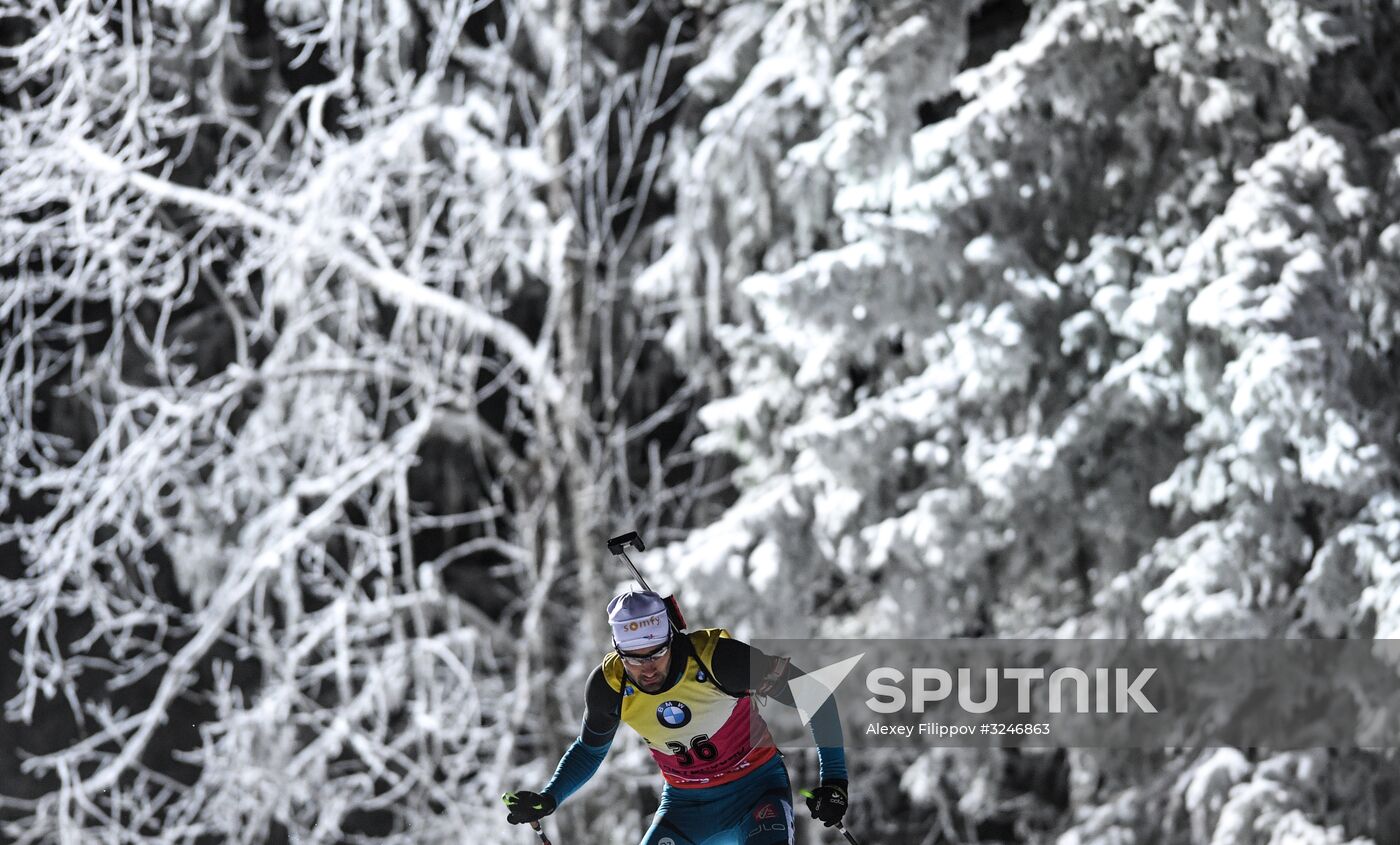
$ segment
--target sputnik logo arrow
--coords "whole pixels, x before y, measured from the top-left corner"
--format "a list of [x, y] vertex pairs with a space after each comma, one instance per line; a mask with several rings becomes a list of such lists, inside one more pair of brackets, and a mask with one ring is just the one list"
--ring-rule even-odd
[[791, 680], [790, 685], [798, 712], [804, 724], [810, 723], [811, 718], [834, 692], [864, 656], [864, 652], [855, 656], [823, 667]]

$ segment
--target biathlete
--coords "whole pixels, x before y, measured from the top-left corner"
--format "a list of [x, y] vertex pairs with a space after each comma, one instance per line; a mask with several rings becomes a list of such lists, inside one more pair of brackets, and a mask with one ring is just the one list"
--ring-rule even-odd
[[[641, 845], [792, 845], [794, 838], [791, 784], [783, 760], [757, 707], [755, 697], [768, 696], [794, 707], [789, 681], [801, 675], [785, 658], [771, 657], [717, 628], [685, 632], [674, 626], [663, 598], [653, 591], [635, 591], [616, 596], [607, 606], [614, 648], [590, 674], [586, 689], [586, 708], [580, 734], [564, 753], [551, 779], [540, 792], [516, 791], [504, 795], [512, 824], [534, 823], [549, 815], [592, 777], [608, 752], [620, 722], [625, 722], [645, 739], [665, 781], [659, 806]], [[811, 815], [828, 826], [840, 823], [848, 806], [848, 782], [839, 718], [833, 696], [814, 713], [809, 725], [818, 746], [820, 786], [806, 794]]]

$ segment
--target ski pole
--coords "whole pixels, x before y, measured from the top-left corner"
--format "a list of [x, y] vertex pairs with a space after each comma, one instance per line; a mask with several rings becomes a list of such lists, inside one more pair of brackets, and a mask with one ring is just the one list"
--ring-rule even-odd
[[[838, 821], [833, 824], [841, 833], [850, 845], [860, 845], [857, 839], [847, 830], [842, 822]], [[806, 798], [814, 798], [815, 796], [810, 790], [802, 789], [799, 793]]]
[[540, 823], [537, 821], [535, 822], [531, 822], [530, 825], [541, 841], [542, 845], [552, 845], [551, 841], [544, 832]]

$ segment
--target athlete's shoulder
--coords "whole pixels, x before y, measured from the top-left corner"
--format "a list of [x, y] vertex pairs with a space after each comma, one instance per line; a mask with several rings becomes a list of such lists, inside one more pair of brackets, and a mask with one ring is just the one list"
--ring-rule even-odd
[[732, 636], [728, 630], [723, 628], [703, 628], [687, 632], [687, 636], [696, 653], [700, 656], [702, 660], [709, 661], [713, 654], [716, 644], [723, 639], [732, 639]]
[[619, 655], [614, 651], [608, 651], [595, 671], [601, 675], [613, 691], [621, 693], [624, 683], [624, 671]]

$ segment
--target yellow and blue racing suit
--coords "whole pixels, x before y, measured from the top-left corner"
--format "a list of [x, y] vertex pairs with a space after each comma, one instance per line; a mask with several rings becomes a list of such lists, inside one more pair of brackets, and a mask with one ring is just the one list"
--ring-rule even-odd
[[[564, 755], [544, 791], [560, 804], [594, 775], [610, 747], [619, 724], [625, 722], [644, 738], [665, 779], [661, 803], [642, 845], [776, 845], [793, 842], [791, 786], [782, 759], [756, 705], [750, 685], [753, 678], [770, 678], [768, 693], [781, 703], [793, 704], [787, 681], [801, 673], [785, 663], [730, 637], [723, 628], [672, 634], [673, 656], [669, 673], [659, 692], [643, 692], [627, 674], [617, 653], [610, 653], [589, 676], [582, 731]], [[839, 718], [833, 699], [828, 699], [809, 722], [817, 740], [821, 782], [845, 785], [846, 773]]]

